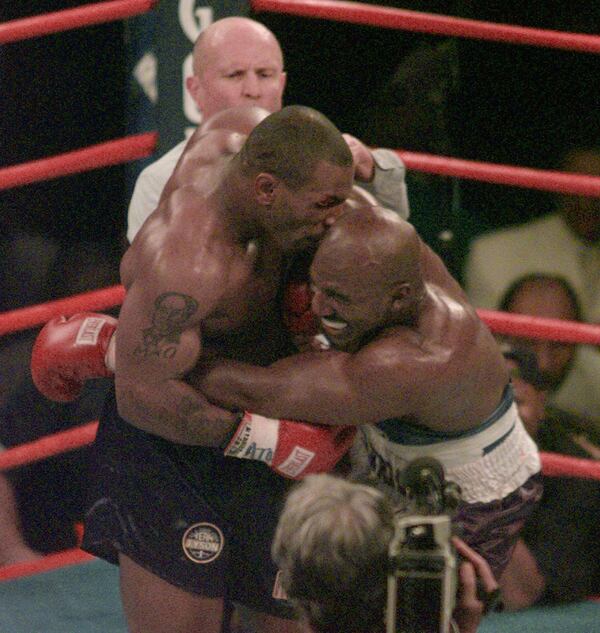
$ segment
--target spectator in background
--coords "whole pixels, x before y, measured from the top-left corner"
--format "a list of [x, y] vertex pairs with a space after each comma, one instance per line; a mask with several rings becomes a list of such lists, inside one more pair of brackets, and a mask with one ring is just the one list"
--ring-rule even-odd
[[[568, 424], [574, 433], [580, 435], [580, 442], [588, 442], [588, 449], [593, 449], [592, 444], [600, 444], [600, 354], [589, 346], [566, 343], [544, 339], [532, 339], [518, 338], [517, 344], [534, 352], [548, 397], [546, 415], [551, 418], [560, 418], [563, 424]], [[563, 278], [542, 274], [532, 274], [518, 279], [511, 285], [499, 305], [499, 310], [540, 317], [579, 321], [580, 313], [578, 301], [572, 288]]]
[[[360, 138], [373, 147], [383, 145], [409, 151], [430, 153], [436, 155], [456, 155], [450, 126], [452, 98], [456, 94], [458, 67], [458, 54], [456, 41], [435, 39], [422, 41], [402, 57], [393, 74], [358, 112], [357, 123]], [[474, 221], [478, 222], [477, 230], [481, 232], [480, 218], [459, 208], [457, 180], [423, 172], [409, 170], [405, 177], [410, 196], [411, 221], [424, 241], [441, 257], [452, 274], [459, 280], [469, 238], [475, 232]]]
[[[273, 557], [280, 570], [282, 588], [297, 610], [307, 633], [385, 633], [384, 615], [386, 602], [389, 545], [394, 533], [394, 508], [389, 497], [373, 487], [348, 481], [331, 475], [311, 475], [295, 486], [289, 494], [280, 517], [272, 548]], [[487, 562], [456, 538], [454, 544], [464, 559], [459, 568], [459, 586], [454, 618], [460, 633], [475, 633], [484, 612], [484, 604], [476, 595], [476, 579], [480, 582], [484, 593], [491, 595], [498, 586]]]
[[[509, 563], [500, 580], [504, 602], [508, 609], [515, 610], [538, 604], [552, 604], [580, 600], [600, 592], [600, 481], [559, 477], [544, 477], [544, 492], [540, 503], [526, 522]], [[561, 425], [561, 418], [545, 419], [544, 378], [538, 369], [535, 357], [529, 350], [509, 346], [504, 348], [504, 354], [511, 373], [516, 402], [525, 426], [541, 451], [557, 452], [576, 457], [588, 457], [584, 450], [574, 442], [569, 427]]]
[[[475, 239], [471, 247], [465, 270], [466, 289], [471, 299], [478, 307], [494, 309], [510, 285], [517, 279], [527, 274], [536, 272], [561, 276], [572, 286], [581, 305], [582, 319], [587, 322], [600, 322], [600, 198], [564, 194], [556, 197], [556, 211], [522, 225], [500, 230]], [[600, 148], [587, 148], [579, 147], [566, 153], [558, 168], [563, 171], [600, 176]]]
[[[465, 289], [475, 307], [493, 309], [502, 304], [502, 298], [512, 284], [525, 275], [536, 273], [563, 278], [573, 289], [581, 309], [581, 321], [600, 324], [600, 198], [564, 194], [557, 197], [555, 212], [519, 226], [504, 229], [479, 237], [472, 242], [465, 269]], [[553, 394], [552, 401], [566, 410], [588, 417], [600, 418], [600, 351], [589, 348], [585, 353], [585, 362], [581, 363], [576, 359], [568, 381], [574, 381], [579, 372], [596, 377], [595, 389], [579, 389], [579, 394], [571, 393], [564, 385], [561, 395]], [[600, 147], [577, 147], [565, 152], [559, 167], [563, 171], [600, 176]], [[555, 314], [552, 306], [539, 306], [536, 316], [568, 317]], [[570, 318], [575, 315], [571, 309]]]
[[[186, 88], [201, 112], [204, 120], [227, 108], [244, 105], [260, 106], [271, 112], [281, 109], [286, 79], [281, 48], [273, 33], [260, 23], [244, 17], [229, 17], [217, 21], [202, 31], [196, 41], [193, 51], [193, 76], [186, 78]], [[345, 135], [354, 157], [356, 179], [385, 206], [397, 212], [406, 219], [409, 213], [406, 189], [404, 165], [395, 152], [385, 149], [370, 150], [353, 136]], [[131, 243], [145, 220], [156, 208], [163, 189], [188, 141], [182, 141], [163, 156], [143, 170], [137, 180], [129, 207], [127, 237]]]

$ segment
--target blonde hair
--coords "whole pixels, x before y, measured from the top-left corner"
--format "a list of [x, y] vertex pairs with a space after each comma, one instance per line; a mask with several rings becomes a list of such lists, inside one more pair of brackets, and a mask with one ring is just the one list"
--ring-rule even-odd
[[292, 490], [287, 499], [277, 528], [272, 548], [272, 555], [281, 572], [282, 585], [301, 615], [319, 633], [376, 631], [382, 627], [385, 600], [388, 548], [394, 530], [392, 505], [381, 492], [369, 486], [350, 482], [330, 475], [311, 475]]

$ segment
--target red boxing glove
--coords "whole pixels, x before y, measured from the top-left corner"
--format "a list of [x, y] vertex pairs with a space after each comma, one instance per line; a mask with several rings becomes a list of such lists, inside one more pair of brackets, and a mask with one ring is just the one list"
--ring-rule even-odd
[[285, 288], [283, 295], [283, 321], [288, 330], [293, 334], [299, 334], [314, 335], [318, 333], [319, 329], [318, 321], [311, 309], [312, 294], [308, 282], [304, 281], [289, 281]]
[[356, 426], [327, 426], [287, 420], [277, 420], [246, 412], [224, 452], [226, 456], [262, 461], [267, 464], [278, 474], [291, 479], [300, 479], [310, 474], [322, 473], [331, 471], [350, 448], [356, 435]]
[[68, 318], [63, 316], [52, 319], [41, 330], [32, 348], [31, 371], [33, 381], [39, 391], [50, 400], [61, 402], [69, 402], [77, 398], [88, 379], [113, 376], [113, 371], [107, 366], [106, 358], [110, 342], [117, 325], [117, 319], [107, 315], [91, 313], [79, 313]]

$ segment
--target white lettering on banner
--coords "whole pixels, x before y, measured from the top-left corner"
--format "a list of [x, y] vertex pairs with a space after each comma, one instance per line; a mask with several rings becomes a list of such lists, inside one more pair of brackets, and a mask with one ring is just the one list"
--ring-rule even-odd
[[202, 116], [195, 102], [187, 90], [185, 84], [186, 78], [193, 75], [193, 67], [192, 69], [193, 57], [191, 53], [184, 60], [181, 74], [182, 80], [183, 108], [184, 114], [188, 121], [197, 125], [202, 121]]
[[[196, 7], [195, 0], [180, 0], [178, 10], [179, 23], [183, 32], [190, 42], [194, 43], [198, 37], [199, 33], [213, 22], [213, 9], [209, 6]], [[183, 61], [182, 70], [182, 96], [183, 114], [189, 122], [195, 125], [201, 124], [202, 116], [195, 103], [186, 88], [186, 78], [193, 74], [192, 63], [192, 55], [190, 52]]]
[[200, 31], [210, 25], [213, 21], [213, 9], [209, 6], [195, 7], [195, 0], [179, 0], [178, 15], [181, 28], [192, 44], [199, 35]]

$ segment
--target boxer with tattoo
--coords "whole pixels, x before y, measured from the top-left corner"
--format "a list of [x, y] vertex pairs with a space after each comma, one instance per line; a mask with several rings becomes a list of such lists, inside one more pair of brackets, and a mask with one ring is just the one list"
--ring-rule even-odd
[[73, 352], [88, 369], [109, 363], [115, 370], [115, 391], [105, 404], [92, 454], [90, 506], [86, 515], [84, 549], [120, 565], [121, 594], [130, 631], [137, 633], [219, 633], [222, 629], [225, 602], [236, 601], [255, 611], [260, 631], [284, 633], [297, 630], [287, 604], [272, 597], [277, 572], [270, 558], [270, 546], [281, 502], [290, 480], [279, 476], [277, 468], [295, 468], [312, 451], [311, 467], [329, 469], [345, 453], [354, 434], [327, 426], [315, 428], [291, 422], [268, 420], [269, 433], [279, 435], [278, 449], [262, 461], [226, 458], [223, 451], [240, 422], [241, 414], [212, 404], [184, 378], [201, 358], [217, 356], [265, 365], [291, 352], [290, 336], [281, 323], [279, 305], [282, 271], [290, 253], [312, 245], [336, 219], [352, 188], [354, 169], [351, 151], [339, 131], [321, 114], [309, 108], [291, 106], [268, 116], [261, 109], [244, 107], [222, 112], [193, 134], [161, 196], [158, 208], [145, 222], [121, 262], [121, 276], [126, 292], [113, 345], [116, 320], [100, 315], [79, 315], [44, 330], [31, 357], [34, 377], [67, 398], [82, 374], [73, 373], [64, 381], [46, 370], [60, 356], [63, 368]]

